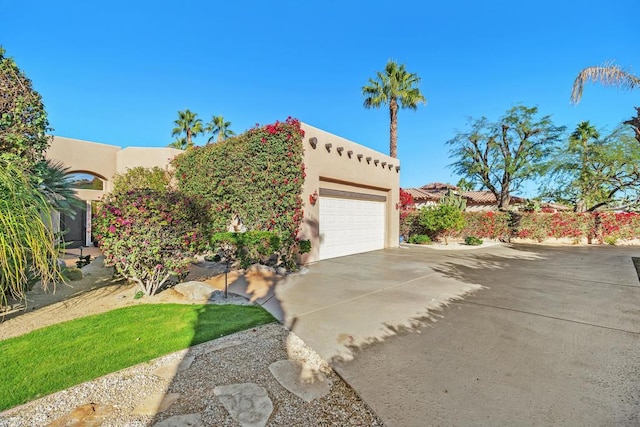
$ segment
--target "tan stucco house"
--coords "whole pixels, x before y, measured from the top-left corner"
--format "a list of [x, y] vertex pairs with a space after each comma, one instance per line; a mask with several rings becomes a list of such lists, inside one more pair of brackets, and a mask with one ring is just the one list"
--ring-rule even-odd
[[[391, 247], [399, 246], [399, 218], [398, 205], [399, 199], [400, 165], [398, 160], [366, 147], [303, 123], [301, 128], [306, 132], [303, 141], [306, 176], [303, 188], [304, 217], [300, 233], [300, 239], [309, 239], [312, 244], [311, 253], [305, 255], [302, 261], [308, 263], [320, 260]], [[61, 217], [61, 227], [67, 230], [66, 240], [81, 245], [91, 245], [92, 203], [111, 190], [114, 175], [136, 166], [153, 167], [168, 167], [171, 159], [182, 151], [169, 148], [121, 147], [55, 136], [47, 154], [48, 158], [62, 162], [69, 169], [69, 173], [94, 178], [92, 189], [76, 189], [79, 198], [86, 201], [86, 207], [74, 219]]]

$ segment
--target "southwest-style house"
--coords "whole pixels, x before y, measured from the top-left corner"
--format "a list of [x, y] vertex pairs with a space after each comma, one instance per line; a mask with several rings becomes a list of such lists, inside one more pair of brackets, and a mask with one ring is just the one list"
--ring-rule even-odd
[[[399, 197], [400, 165], [399, 160], [340, 137], [303, 123], [301, 128], [306, 132], [303, 140], [306, 175], [303, 187], [304, 217], [299, 238], [311, 240], [312, 250], [301, 261], [308, 263], [324, 259], [399, 246], [399, 216], [398, 207]], [[170, 161], [182, 151], [168, 148], [122, 147], [55, 136], [47, 154], [48, 159], [59, 161], [68, 168], [78, 197], [86, 203], [73, 219], [63, 215], [58, 219], [59, 228], [66, 231], [65, 239], [73, 246], [87, 246], [92, 244], [92, 220], [97, 201], [105, 194], [112, 190], [114, 175], [135, 167], [169, 167]]]

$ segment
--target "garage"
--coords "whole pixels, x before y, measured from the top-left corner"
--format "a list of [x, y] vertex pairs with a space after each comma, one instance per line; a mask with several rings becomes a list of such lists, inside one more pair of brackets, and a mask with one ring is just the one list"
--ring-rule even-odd
[[319, 232], [320, 236], [319, 259], [327, 259], [385, 248], [386, 197], [384, 196], [326, 189], [321, 189], [319, 201]]

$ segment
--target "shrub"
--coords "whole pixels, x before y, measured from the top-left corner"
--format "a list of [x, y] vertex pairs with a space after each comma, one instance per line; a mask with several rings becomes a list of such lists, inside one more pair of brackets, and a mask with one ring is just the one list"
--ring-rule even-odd
[[164, 192], [170, 187], [171, 179], [171, 175], [167, 170], [156, 166], [152, 168], [136, 167], [129, 169], [123, 174], [116, 174], [113, 179], [113, 193], [126, 193], [133, 190], [148, 189], [159, 192]]
[[616, 240], [630, 240], [640, 238], [640, 214], [636, 213], [619, 213], [607, 212], [605, 213], [594, 213], [595, 221], [597, 225], [595, 233], [600, 240], [604, 241], [608, 236]]
[[406, 241], [412, 233], [412, 224], [415, 220], [415, 204], [412, 195], [408, 192], [400, 188], [399, 195], [399, 206], [400, 214], [399, 212], [400, 228], [400, 237], [401, 235]]
[[420, 214], [421, 210], [414, 210], [407, 213], [400, 221], [400, 235], [403, 236], [407, 242], [413, 234], [424, 234], [424, 230], [419, 222]]
[[510, 236], [511, 232], [509, 224], [510, 222], [510, 214], [507, 212], [490, 212], [462, 212], [465, 219], [465, 225], [459, 233], [460, 236], [467, 236], [465, 235], [477, 236], [481, 238], [498, 239], [508, 240]]
[[256, 263], [267, 264], [270, 258], [274, 255], [278, 255], [278, 251], [282, 248], [279, 236], [275, 232], [255, 231], [241, 233], [231, 232], [217, 233], [212, 236], [211, 242], [211, 246], [219, 253], [220, 257], [232, 262], [238, 260], [243, 268]]
[[186, 194], [200, 197], [209, 202], [212, 214], [212, 231], [217, 232], [226, 232], [232, 218], [238, 215], [248, 230], [273, 231], [281, 237], [283, 254], [293, 259], [297, 248], [297, 238], [303, 215], [302, 186], [305, 178], [302, 141], [304, 134], [297, 119], [288, 118], [285, 122], [256, 127], [242, 134], [217, 143], [195, 148], [176, 157], [173, 161], [178, 187]]
[[300, 254], [310, 253], [311, 249], [311, 241], [309, 240], [299, 240], [298, 243], [298, 249]]
[[200, 252], [206, 247], [209, 221], [208, 210], [200, 204], [178, 192], [159, 192], [148, 189], [143, 189], [124, 193], [107, 195], [101, 204], [95, 222], [98, 243], [105, 257], [105, 265], [114, 267], [117, 273], [136, 283], [146, 295], [154, 295], [170, 278], [185, 275], [189, 264], [194, 254]]
[[462, 212], [455, 206], [442, 204], [431, 208], [425, 208], [420, 210], [418, 222], [427, 232], [433, 236], [443, 236], [446, 244], [448, 242], [448, 236], [451, 234], [461, 230], [464, 226], [465, 222]]
[[480, 239], [474, 236], [467, 236], [465, 239], [465, 244], [471, 246], [478, 246], [483, 244], [483, 241]]
[[410, 236], [409, 240], [408, 238], [408, 243], [415, 244], [428, 244], [433, 243], [428, 235], [415, 234], [415, 235]]
[[516, 234], [517, 237], [534, 239], [540, 242], [548, 238], [571, 238], [576, 241], [592, 236], [594, 232], [594, 218], [592, 214], [588, 213], [584, 213], [563, 212], [561, 213], [524, 213], [520, 217]]
[[[0, 306], [6, 305], [9, 298], [24, 299], [26, 291], [39, 279], [44, 289], [62, 279], [60, 268], [56, 262], [59, 250], [53, 231], [50, 214], [52, 210], [46, 199], [38, 189], [33, 186], [28, 175], [15, 165], [0, 158]], [[2, 55], [2, 49], [0, 49], [0, 60]]]

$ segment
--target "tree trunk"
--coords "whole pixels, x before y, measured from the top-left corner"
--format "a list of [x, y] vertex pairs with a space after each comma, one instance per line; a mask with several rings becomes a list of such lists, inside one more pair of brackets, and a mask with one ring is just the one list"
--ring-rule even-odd
[[510, 203], [510, 195], [504, 192], [500, 194], [498, 208], [500, 211], [504, 211], [508, 210]]
[[396, 98], [392, 98], [389, 103], [390, 119], [390, 156], [396, 159], [397, 155], [397, 114], [398, 106]]

